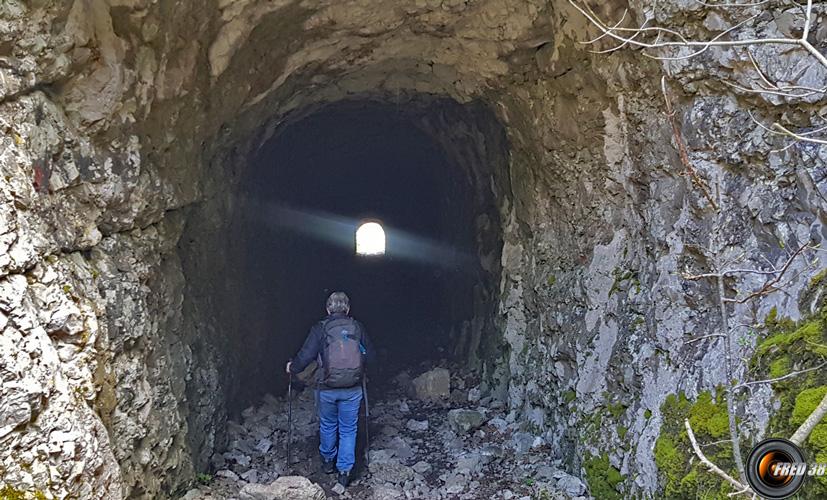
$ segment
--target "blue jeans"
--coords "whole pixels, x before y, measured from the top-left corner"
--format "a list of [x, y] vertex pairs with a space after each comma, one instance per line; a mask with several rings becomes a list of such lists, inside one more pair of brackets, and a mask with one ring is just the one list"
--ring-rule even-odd
[[[326, 389], [318, 391], [319, 412], [320, 420], [320, 452], [324, 460], [330, 461], [337, 457], [336, 469], [340, 472], [350, 472], [355, 462], [355, 449], [357, 433], [358, 415], [362, 394], [362, 390], [360, 386], [350, 388], [334, 389]], [[338, 432], [338, 451], [337, 448], [337, 430]]]

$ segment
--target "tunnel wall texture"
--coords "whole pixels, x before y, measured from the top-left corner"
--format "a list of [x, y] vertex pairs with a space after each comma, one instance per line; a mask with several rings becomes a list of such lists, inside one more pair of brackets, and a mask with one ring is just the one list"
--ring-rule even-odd
[[[747, 108], [772, 116], [772, 102], [723, 85], [715, 77], [747, 78], [748, 65], [736, 64], [727, 50], [711, 50], [699, 59], [660, 63], [629, 52], [594, 55], [577, 43], [588, 33], [581, 17], [564, 1], [237, 0], [161, 2], [149, 0], [9, 1], [0, 4], [0, 375], [0, 479], [18, 488], [86, 498], [163, 497], [187, 484], [219, 442], [225, 416], [220, 325], [197, 320], [223, 305], [221, 294], [186, 298], [206, 291], [187, 285], [187, 272], [209, 273], [221, 265], [220, 254], [181, 255], [183, 233], [219, 238], [220, 225], [211, 224], [233, 208], [220, 187], [238, 182], [242, 159], [291, 115], [321, 103], [368, 95], [381, 99], [430, 94], [486, 104], [501, 121], [509, 140], [506, 192], [496, 194], [503, 233], [502, 266], [496, 312], [490, 319], [499, 335], [475, 353], [489, 389], [504, 398], [520, 420], [549, 439], [577, 474], [584, 457], [603, 453], [624, 476], [623, 490], [651, 495], [659, 488], [652, 450], [662, 422], [660, 407], [666, 395], [682, 390], [691, 396], [725, 381], [720, 346], [683, 341], [717, 326], [715, 296], [700, 285], [687, 285], [678, 273], [697, 261], [696, 245], [706, 246], [715, 221], [683, 172], [661, 104], [660, 75], [668, 75], [692, 162], [709, 179], [720, 179], [728, 211], [722, 225], [732, 256], [743, 252], [748, 263], [785, 262], [785, 248], [823, 239], [825, 149], [801, 145], [770, 154], [779, 141], [751, 123]], [[810, 273], [801, 273], [787, 290], [755, 305], [737, 306], [734, 322], [748, 323], [776, 308], [780, 316], [800, 317], [797, 299]], [[658, 8], [658, 20], [705, 33], [715, 27], [716, 14], [699, 3], [681, 0]], [[764, 387], [742, 411], [759, 435], [767, 421], [771, 392]], [[799, 73], [799, 81], [815, 88], [827, 84], [825, 72], [812, 68]], [[589, 432], [593, 415], [619, 405], [602, 432]], [[754, 20], [754, 31], [770, 35], [782, 29], [769, 15]], [[817, 111], [817, 103], [797, 106], [790, 118], [803, 123]], [[780, 63], [795, 70], [803, 55], [793, 50]], [[744, 289], [761, 283], [749, 275], [732, 285]], [[749, 356], [754, 341], [736, 345], [737, 356]], [[603, 2], [605, 14], [623, 11], [620, 2]], [[446, 138], [447, 154], [465, 155]], [[806, 264], [797, 260], [791, 277]], [[625, 438], [611, 429], [628, 428]]]

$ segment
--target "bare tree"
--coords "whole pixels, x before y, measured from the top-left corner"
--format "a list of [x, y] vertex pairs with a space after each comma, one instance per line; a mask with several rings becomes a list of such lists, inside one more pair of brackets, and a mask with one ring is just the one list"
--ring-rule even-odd
[[[647, 14], [643, 23], [637, 26], [631, 26], [631, 17], [627, 8], [619, 20], [612, 22], [604, 21], [585, 1], [569, 0], [570, 4], [582, 14], [599, 33], [596, 37], [582, 43], [594, 46], [605, 45], [609, 47], [595, 49], [595, 53], [609, 53], [624, 49], [639, 49], [644, 56], [663, 61], [688, 59], [696, 57], [715, 47], [729, 47], [743, 49], [744, 61], [749, 61], [755, 74], [749, 87], [735, 82], [723, 81], [729, 86], [742, 92], [779, 96], [794, 100], [815, 96], [822, 97], [827, 93], [827, 87], [817, 88], [772, 80], [765, 69], [760, 66], [751, 50], [755, 47], [768, 45], [802, 50], [813, 63], [827, 69], [827, 58], [810, 42], [811, 30], [813, 23], [813, 0], [806, 0], [806, 4], [801, 5], [792, 0], [759, 0], [755, 1], [708, 3], [701, 0], [695, 0], [700, 4], [712, 8], [725, 10], [742, 19], [707, 39], [698, 40], [682, 33], [679, 28], [652, 25], [653, 14]], [[790, 5], [800, 10], [802, 28], [800, 37], [756, 37], [742, 34], [761, 14], [773, 5]], [[795, 131], [790, 126], [775, 122], [769, 125], [764, 124], [749, 113], [757, 126], [772, 134], [785, 136], [794, 140], [819, 144], [827, 144], [827, 124], [811, 130]]]
[[[792, 0], [724, 0], [718, 3], [694, 0], [707, 8], [727, 10], [731, 17], [741, 19], [706, 39], [695, 39], [681, 31], [681, 27], [658, 26], [653, 24], [656, 0], [640, 25], [634, 25], [629, 10], [625, 10], [619, 21], [606, 22], [583, 0], [569, 0], [570, 4], [582, 14], [598, 32], [597, 36], [582, 43], [595, 47], [592, 52], [605, 54], [625, 49], [636, 49], [644, 56], [663, 61], [674, 61], [695, 58], [715, 47], [732, 48], [741, 51], [744, 61], [748, 61], [754, 74], [748, 85], [725, 80], [724, 84], [742, 93], [781, 97], [793, 102], [827, 96], [827, 87], [818, 88], [772, 79], [767, 70], [760, 65], [752, 50], [759, 46], [775, 46], [802, 51], [812, 63], [827, 70], [827, 58], [810, 41], [814, 17], [813, 0], [800, 4]], [[720, 331], [687, 340], [687, 344], [708, 340], [722, 340], [727, 382], [725, 395], [733, 457], [738, 478], [732, 477], [706, 457], [698, 444], [688, 419], [684, 423], [694, 452], [705, 468], [736, 488], [730, 496], [747, 495], [757, 497], [746, 481], [743, 459], [740, 452], [740, 439], [736, 423], [735, 394], [740, 389], [787, 379], [822, 368], [827, 362], [773, 379], [734, 384], [735, 361], [732, 355], [732, 328], [729, 319], [731, 305], [748, 303], [783, 289], [799, 277], [800, 271], [789, 277], [793, 262], [803, 254], [816, 248], [806, 244], [798, 247], [779, 268], [770, 264], [764, 268], [734, 267], [723, 261], [724, 245], [722, 230], [724, 207], [720, 176], [716, 179], [714, 191], [692, 164], [675, 114], [664, 75], [661, 84], [668, 119], [680, 160], [692, 185], [702, 193], [717, 217], [710, 247], [702, 250], [717, 270], [702, 274], [684, 274], [684, 280], [713, 280], [717, 292], [720, 317]], [[796, 37], [757, 37], [748, 33], [754, 21], [769, 8], [777, 6], [790, 6], [800, 11], [801, 35]], [[753, 122], [766, 132], [792, 139], [787, 148], [799, 142], [827, 145], [827, 125], [800, 132], [778, 122], [766, 125], [749, 112]], [[725, 278], [745, 275], [762, 275], [767, 279], [758, 289], [731, 297], [726, 293]], [[827, 394], [821, 402], [790, 439], [800, 445], [827, 413]]]

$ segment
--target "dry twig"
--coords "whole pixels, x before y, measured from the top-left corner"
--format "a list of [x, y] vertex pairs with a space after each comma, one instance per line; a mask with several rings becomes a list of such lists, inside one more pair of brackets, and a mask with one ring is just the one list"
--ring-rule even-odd
[[817, 366], [805, 369], [792, 372], [783, 376], [778, 377], [774, 378], [761, 380], [757, 381], [746, 382], [735, 386], [734, 389], [738, 389], [755, 385], [773, 383], [781, 381], [798, 376], [799, 375], [820, 369], [827, 366], [827, 361], [826, 361]]
[[706, 457], [700, 448], [698, 444], [691, 426], [689, 420], [685, 419], [684, 423], [692, 447], [697, 457], [709, 471], [717, 475], [729, 483], [735, 488], [737, 492], [747, 494], [747, 493], [752, 494], [752, 489], [735, 479], [717, 466]]

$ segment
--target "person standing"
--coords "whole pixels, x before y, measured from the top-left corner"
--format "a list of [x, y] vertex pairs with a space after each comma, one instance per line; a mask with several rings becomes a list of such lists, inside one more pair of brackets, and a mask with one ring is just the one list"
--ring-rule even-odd
[[286, 366], [286, 372], [291, 375], [300, 373], [315, 359], [319, 364], [318, 394], [320, 427], [320, 452], [324, 473], [332, 473], [338, 470], [338, 482], [344, 487], [348, 486], [355, 461], [355, 453], [359, 407], [363, 396], [361, 384], [366, 361], [372, 358], [373, 350], [362, 323], [349, 316], [350, 308], [349, 297], [343, 292], [334, 292], [327, 298], [326, 305], [327, 317], [312, 327], [301, 349]]

